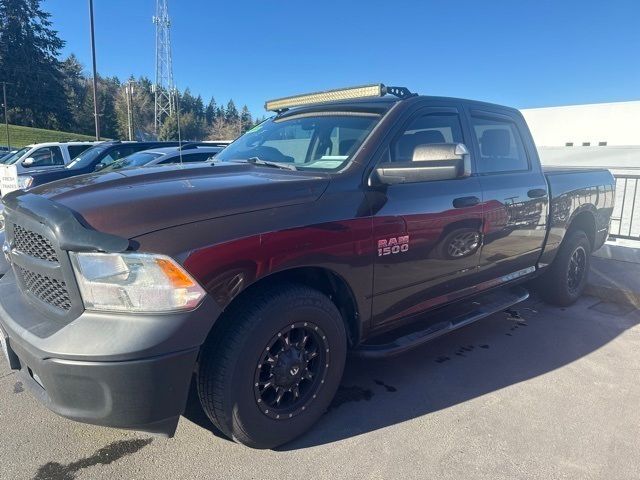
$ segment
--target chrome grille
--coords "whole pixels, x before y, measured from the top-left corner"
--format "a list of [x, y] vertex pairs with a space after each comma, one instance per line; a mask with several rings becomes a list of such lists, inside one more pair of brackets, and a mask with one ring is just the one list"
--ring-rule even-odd
[[58, 262], [58, 256], [52, 243], [47, 239], [41, 235], [26, 229], [18, 225], [13, 225], [13, 247], [17, 250], [32, 257], [51, 262]]
[[50, 278], [18, 266], [17, 268], [27, 290], [37, 298], [43, 302], [65, 311], [71, 310], [72, 304], [65, 282]]

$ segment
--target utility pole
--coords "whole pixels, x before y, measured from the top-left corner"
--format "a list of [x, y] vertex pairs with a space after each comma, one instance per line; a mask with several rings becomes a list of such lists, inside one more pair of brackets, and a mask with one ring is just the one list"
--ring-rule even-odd
[[90, 32], [92, 56], [93, 82], [94, 115], [95, 123], [95, 132], [96, 140], [99, 141], [100, 139], [100, 121], [98, 112], [97, 87], [97, 77], [96, 58], [95, 49], [94, 26], [93, 0], [89, 0], [90, 20]]
[[125, 86], [125, 90], [127, 105], [127, 116], [128, 124], [129, 140], [133, 140], [133, 120], [132, 103], [133, 87], [133, 83], [130, 79]]
[[8, 109], [6, 92], [6, 88], [7, 82], [2, 81], [3, 87], [3, 97], [4, 115], [6, 131], [7, 140], [7, 144], [8, 150], [11, 150], [10, 134], [9, 130], [8, 117]]

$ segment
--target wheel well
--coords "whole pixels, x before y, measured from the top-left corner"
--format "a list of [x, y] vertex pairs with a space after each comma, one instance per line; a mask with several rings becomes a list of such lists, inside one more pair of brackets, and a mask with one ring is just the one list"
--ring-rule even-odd
[[344, 320], [350, 347], [358, 343], [360, 334], [359, 314], [352, 290], [343, 278], [330, 270], [318, 267], [300, 267], [275, 273], [261, 279], [251, 285], [237, 296], [224, 310], [228, 311], [231, 306], [240, 301], [249, 292], [259, 288], [265, 283], [271, 285], [276, 282], [288, 282], [302, 284], [320, 291], [328, 297], [336, 305]]
[[595, 236], [596, 232], [595, 219], [593, 213], [589, 211], [583, 211], [574, 217], [570, 224], [568, 229], [567, 234], [576, 230], [580, 230], [584, 231], [588, 238], [590, 242], [592, 249], [592, 251], [595, 246]]

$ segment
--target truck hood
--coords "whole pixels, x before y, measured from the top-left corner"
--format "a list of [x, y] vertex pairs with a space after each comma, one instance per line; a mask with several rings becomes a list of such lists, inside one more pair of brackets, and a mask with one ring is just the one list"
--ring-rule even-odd
[[94, 229], [130, 239], [146, 233], [184, 224], [236, 214], [315, 201], [324, 192], [329, 182], [329, 175], [306, 172], [288, 171], [242, 163], [227, 164], [203, 164], [178, 167], [174, 166], [150, 167], [106, 173], [82, 175], [54, 182], [32, 189], [32, 193], [39, 194], [64, 205], [75, 211]]

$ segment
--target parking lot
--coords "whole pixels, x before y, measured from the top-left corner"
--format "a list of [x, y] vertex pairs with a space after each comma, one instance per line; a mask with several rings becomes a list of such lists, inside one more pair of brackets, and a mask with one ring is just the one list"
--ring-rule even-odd
[[60, 418], [38, 404], [2, 360], [0, 367], [0, 479], [49, 479], [154, 478], [177, 479], [210, 478], [447, 478], [638, 479], [640, 424], [640, 314], [629, 307], [605, 303], [587, 296], [569, 309], [551, 308], [531, 299], [510, 314], [502, 313], [392, 360], [371, 362], [351, 361], [337, 398], [323, 419], [308, 434], [276, 451], [251, 450], [219, 437], [195, 402], [190, 402], [174, 439], [153, 438], [134, 433], [79, 424]]

